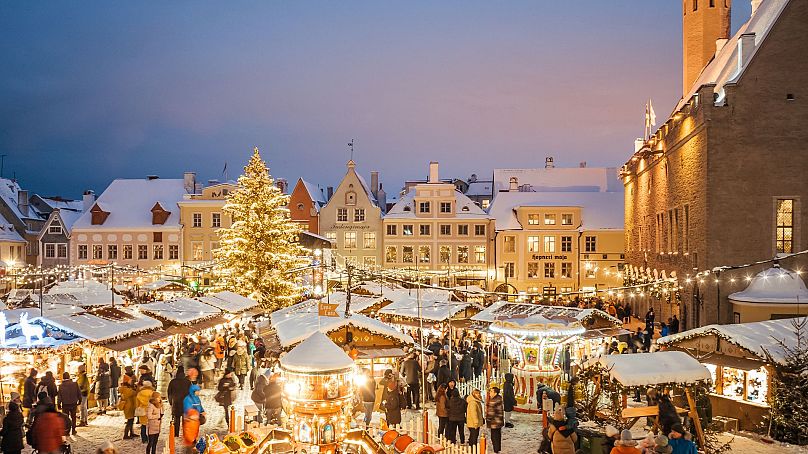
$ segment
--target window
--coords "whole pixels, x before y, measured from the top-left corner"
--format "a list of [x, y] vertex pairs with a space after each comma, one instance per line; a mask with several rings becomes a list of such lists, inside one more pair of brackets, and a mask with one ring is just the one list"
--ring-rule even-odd
[[551, 279], [555, 278], [555, 263], [549, 262], [548, 263], [544, 263], [544, 278]]
[[375, 232], [364, 232], [363, 235], [363, 248], [368, 249], [375, 249], [376, 247], [376, 236]]
[[336, 244], [337, 240], [337, 233], [335, 232], [325, 232], [325, 238], [335, 244]]
[[213, 252], [220, 248], [220, 246], [219, 242], [211, 242], [210, 250]]
[[469, 257], [469, 247], [467, 246], [457, 246], [457, 262], [460, 263], [468, 263]]
[[539, 225], [540, 221], [539, 214], [529, 214], [528, 217], [528, 224], [531, 225]]
[[376, 266], [376, 257], [372, 256], [367, 256], [363, 257], [363, 265], [366, 267], [372, 268]]
[[440, 202], [440, 212], [443, 213], [452, 213], [452, 206], [451, 202]]
[[385, 252], [385, 261], [388, 263], [395, 263], [397, 260], [397, 250], [396, 246], [387, 246]]
[[212, 213], [211, 226], [214, 228], [220, 228], [221, 226], [221, 213]]
[[355, 209], [354, 210], [354, 222], [364, 222], [365, 220], [365, 209], [363, 208], [357, 208]]
[[103, 258], [103, 250], [102, 245], [93, 245], [93, 259], [98, 260], [104, 259]]
[[457, 226], [457, 235], [467, 236], [469, 231], [469, 226], [465, 224], [462, 224]]
[[413, 263], [413, 254], [414, 256], [413, 250], [413, 246], [403, 246], [402, 249], [402, 262], [405, 263]]
[[156, 260], [162, 260], [164, 257], [164, 249], [162, 244], [157, 244], [153, 245], [153, 259]]
[[352, 256], [345, 256], [344, 259], [344, 263], [346, 266], [349, 265], [355, 265], [356, 263], [356, 257]]
[[112, 245], [108, 245], [107, 256], [108, 260], [117, 260], [118, 254], [118, 250], [117, 245], [111, 244]]
[[397, 225], [393, 224], [388, 224], [386, 228], [387, 235], [390, 236], [396, 236], [397, 234]]
[[490, 205], [490, 199], [483, 199], [481, 205], [482, 208], [484, 209], [488, 209]]
[[357, 236], [356, 232], [344, 232], [344, 243], [343, 247], [346, 249], [355, 249], [357, 246]]
[[504, 274], [506, 278], [514, 278], [515, 274], [515, 263], [511, 262], [506, 262], [504, 265]]
[[203, 260], [203, 243], [199, 241], [196, 241], [191, 243], [192, 253], [192, 260], [199, 261]]
[[441, 263], [447, 263], [447, 265], [450, 261], [451, 255], [451, 246], [445, 245], [441, 245], [440, 248], [440, 256], [439, 258]]
[[430, 246], [426, 245], [422, 245], [420, 246], [419, 247], [419, 263], [429, 263], [430, 261], [431, 255], [431, 251]]
[[547, 225], [555, 225], [556, 223], [556, 214], [545, 214], [544, 217], [544, 224]]
[[419, 231], [420, 235], [425, 236], [429, 236], [431, 233], [430, 225], [428, 224], [422, 224], [420, 225], [419, 226]]
[[132, 260], [133, 258], [133, 246], [130, 244], [123, 246], [123, 259], [126, 260]]
[[56, 256], [56, 245], [52, 243], [47, 243], [49, 244], [45, 244], [45, 257], [48, 258], [55, 258]]
[[49, 225], [48, 229], [48, 233], [51, 234], [61, 234], [63, 233], [61, 225], [57, 223], [53, 223]]
[[698, 9], [698, 0], [693, 0], [693, 11], [697, 11]]
[[338, 208], [337, 211], [337, 222], [347, 222], [348, 220], [348, 212], [347, 208]]
[[544, 252], [548, 252], [553, 253], [555, 252], [555, 237], [553, 236], [545, 236], [544, 239]]
[[572, 276], [572, 263], [570, 262], [562, 262], [561, 267], [561, 278], [571, 278]]
[[777, 199], [776, 204], [776, 253], [792, 253], [794, 248], [793, 245], [794, 218], [794, 199]]
[[537, 278], [540, 276], [538, 275], [539, 263], [537, 262], [528, 262], [527, 267], [527, 277], [533, 279]]
[[422, 213], [430, 213], [431, 206], [430, 202], [419, 202], [419, 212]]
[[540, 252], [540, 246], [539, 241], [540, 241], [538, 236], [528, 236], [527, 240], [528, 246], [528, 252]]
[[169, 260], [179, 260], [179, 245], [173, 244], [172, 244], [168, 246], [169, 256]]
[[683, 247], [685, 252], [689, 252], [690, 249], [689, 244], [689, 234], [690, 226], [689, 205], [684, 205], [684, 216], [683, 239]]
[[573, 214], [569, 213], [564, 213], [566, 214], [562, 214], [561, 225], [568, 226], [574, 225], [573, 224]]
[[449, 224], [441, 224], [439, 227], [439, 231], [441, 236], [447, 236], [451, 235], [451, 225]]
[[562, 236], [561, 239], [561, 252], [571, 252], [572, 250], [572, 237], [570, 236]]
[[157, 243], [161, 243], [163, 241], [163, 237], [162, 232], [153, 232], [153, 242]]
[[88, 257], [88, 246], [85, 244], [81, 244], [83, 245], [78, 245], [77, 250], [78, 259], [82, 260], [86, 260]]
[[148, 246], [146, 245], [138, 245], [138, 260], [147, 260], [148, 258]]
[[475, 253], [475, 261], [478, 263], [485, 263], [486, 259], [486, 246], [482, 245], [478, 245], [474, 247]]
[[63, 243], [59, 243], [58, 245], [57, 243], [57, 258], [67, 258], [67, 244]]
[[514, 253], [516, 248], [515, 247], [515, 236], [505, 236], [503, 240], [503, 245], [505, 254], [506, 253]]
[[589, 279], [592, 279], [596, 277], [596, 271], [594, 267], [593, 266], [589, 266], [586, 270], [585, 277]]
[[486, 226], [484, 225], [475, 225], [475, 235], [478, 236], [484, 236], [486, 233]]
[[412, 236], [413, 234], [413, 225], [403, 225], [402, 232], [403, 235], [406, 236]]
[[586, 236], [585, 239], [585, 252], [595, 252], [596, 250], [596, 237], [594, 236]]
[[202, 226], [202, 214], [200, 213], [193, 213], [192, 216], [192, 227], [197, 228], [203, 227]]

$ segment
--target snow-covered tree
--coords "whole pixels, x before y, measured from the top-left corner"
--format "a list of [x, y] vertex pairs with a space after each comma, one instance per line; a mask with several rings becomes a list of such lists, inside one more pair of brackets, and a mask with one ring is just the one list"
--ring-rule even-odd
[[272, 310], [295, 303], [301, 295], [301, 289], [296, 282], [297, 275], [289, 272], [306, 264], [306, 251], [299, 243], [300, 226], [290, 220], [290, 213], [287, 206], [289, 198], [275, 184], [257, 148], [238, 180], [238, 188], [229, 194], [223, 209], [232, 219], [232, 226], [219, 229], [220, 247], [213, 252], [218, 272], [231, 290], [258, 300], [265, 309]]
[[773, 369], [772, 382], [770, 389], [770, 395], [771, 413], [768, 422], [770, 428], [771, 436], [777, 440], [800, 445], [808, 444], [808, 382], [808, 339], [805, 332], [808, 327], [808, 318], [799, 318], [792, 321], [793, 328], [795, 333], [796, 345], [791, 346], [782, 341], [778, 341], [780, 347], [784, 353], [784, 362], [778, 362], [769, 352], [765, 353]]

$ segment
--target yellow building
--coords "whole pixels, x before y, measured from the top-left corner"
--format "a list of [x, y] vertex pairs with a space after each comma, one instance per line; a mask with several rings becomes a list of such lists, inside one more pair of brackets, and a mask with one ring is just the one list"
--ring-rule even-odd
[[183, 229], [182, 241], [183, 245], [183, 255], [182, 259], [184, 265], [197, 265], [214, 260], [211, 252], [219, 247], [218, 230], [223, 227], [229, 227], [231, 223], [230, 216], [223, 213], [223, 207], [230, 192], [236, 190], [236, 185], [229, 183], [218, 183], [203, 188], [199, 194], [186, 194], [182, 201], [178, 202], [180, 209], [180, 223]]
[[496, 193], [489, 212], [495, 219], [495, 258], [497, 291], [537, 293], [550, 297], [563, 293], [581, 291], [592, 292], [623, 285], [621, 274], [624, 260], [623, 192], [551, 192], [535, 192], [525, 185], [520, 186], [517, 178], [512, 177], [508, 189]]

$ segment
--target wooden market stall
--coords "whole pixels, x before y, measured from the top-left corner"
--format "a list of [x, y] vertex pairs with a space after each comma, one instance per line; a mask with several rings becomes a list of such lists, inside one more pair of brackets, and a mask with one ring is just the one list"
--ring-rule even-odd
[[657, 339], [657, 344], [666, 349], [683, 351], [704, 364], [711, 373], [713, 385], [710, 396], [713, 414], [733, 422], [737, 420], [738, 430], [752, 430], [757, 428], [769, 412], [769, 386], [773, 363], [766, 356], [767, 351], [775, 363], [786, 361], [782, 343], [791, 348], [796, 348], [797, 340], [794, 323], [797, 319], [782, 319], [726, 325], [710, 325]]

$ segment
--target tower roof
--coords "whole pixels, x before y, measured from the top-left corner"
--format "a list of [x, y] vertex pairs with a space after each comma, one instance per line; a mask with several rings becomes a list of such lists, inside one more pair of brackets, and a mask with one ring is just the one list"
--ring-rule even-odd
[[330, 340], [326, 335], [319, 331], [316, 331], [309, 337], [282, 357], [280, 361], [282, 368], [293, 372], [323, 372], [347, 369], [353, 367], [354, 361], [339, 347]]

